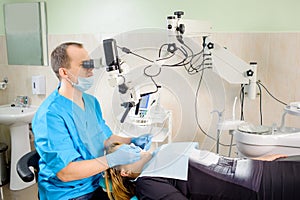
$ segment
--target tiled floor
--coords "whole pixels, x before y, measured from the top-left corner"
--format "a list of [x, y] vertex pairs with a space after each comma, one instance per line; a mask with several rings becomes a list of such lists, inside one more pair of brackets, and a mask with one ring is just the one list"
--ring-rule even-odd
[[[3, 186], [3, 194], [4, 200], [38, 200], [37, 191], [37, 184], [35, 184], [29, 187], [22, 190], [15, 191], [9, 190], [9, 184], [7, 184]], [[1, 200], [1, 196], [0, 198]]]

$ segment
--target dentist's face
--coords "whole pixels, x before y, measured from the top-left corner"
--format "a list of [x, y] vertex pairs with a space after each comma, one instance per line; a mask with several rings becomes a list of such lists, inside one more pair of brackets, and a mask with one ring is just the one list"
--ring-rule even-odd
[[69, 70], [68, 69], [70, 75], [69, 77], [73, 82], [77, 83], [77, 78], [78, 76], [83, 77], [88, 77], [93, 76], [93, 68], [91, 68], [87, 69], [82, 67], [82, 62], [85, 60], [89, 60], [88, 52], [83, 48], [82, 48], [72, 45], [67, 48], [67, 53], [70, 59], [70, 63]]

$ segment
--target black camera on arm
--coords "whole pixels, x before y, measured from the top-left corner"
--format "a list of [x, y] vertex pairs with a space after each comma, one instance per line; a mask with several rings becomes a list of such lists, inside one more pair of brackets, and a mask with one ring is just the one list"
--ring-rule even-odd
[[107, 67], [106, 66], [106, 71], [109, 71], [107, 72], [118, 70], [120, 74], [122, 71], [120, 67], [120, 60], [118, 56], [117, 46], [116, 41], [115, 39], [105, 39], [107, 40], [103, 40], [103, 45], [105, 56], [106, 63]]

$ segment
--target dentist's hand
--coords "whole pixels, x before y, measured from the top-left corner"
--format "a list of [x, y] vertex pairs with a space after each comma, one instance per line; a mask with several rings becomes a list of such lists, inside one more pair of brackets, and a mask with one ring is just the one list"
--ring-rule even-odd
[[152, 142], [152, 137], [154, 137], [150, 134], [147, 134], [137, 137], [131, 139], [131, 142], [137, 146], [138, 146], [142, 149], [147, 151], [148, 150], [150, 149]]
[[130, 145], [123, 144], [114, 152], [106, 155], [106, 159], [108, 164], [110, 168], [119, 165], [124, 165], [132, 163], [137, 161], [140, 160], [140, 153], [141, 151], [139, 147], [130, 146]]

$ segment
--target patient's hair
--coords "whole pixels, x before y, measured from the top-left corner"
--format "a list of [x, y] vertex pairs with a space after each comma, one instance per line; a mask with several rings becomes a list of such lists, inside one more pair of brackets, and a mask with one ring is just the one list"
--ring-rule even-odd
[[[135, 195], [135, 185], [134, 183], [130, 181], [130, 179], [126, 177], [122, 177], [121, 174], [120, 170], [118, 167], [114, 167], [107, 170], [106, 169], [105, 176], [105, 183], [108, 196], [109, 196], [110, 200], [128, 200]], [[106, 150], [106, 155], [115, 151], [116, 146], [121, 145], [121, 143], [114, 143], [110, 145], [109, 145]]]

